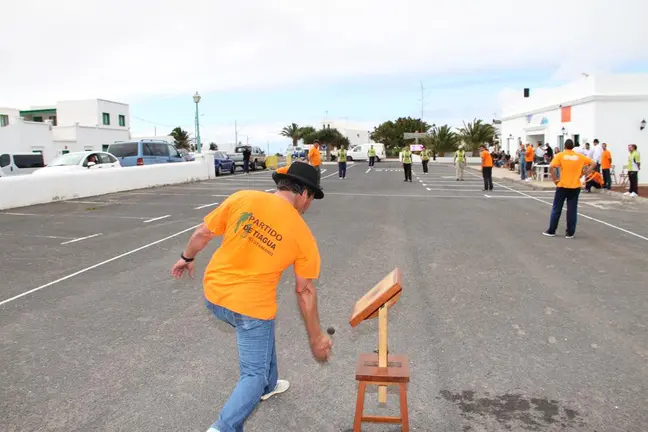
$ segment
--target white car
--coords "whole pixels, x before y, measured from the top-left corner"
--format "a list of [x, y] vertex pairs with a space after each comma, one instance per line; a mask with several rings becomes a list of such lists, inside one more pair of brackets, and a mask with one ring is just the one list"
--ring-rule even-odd
[[122, 168], [118, 160], [112, 154], [104, 152], [91, 152], [85, 151], [83, 152], [74, 152], [62, 155], [56, 158], [49, 164], [45, 167], [34, 171], [31, 175], [41, 175], [68, 172], [77, 172], [86, 170], [109, 169], [120, 169]]

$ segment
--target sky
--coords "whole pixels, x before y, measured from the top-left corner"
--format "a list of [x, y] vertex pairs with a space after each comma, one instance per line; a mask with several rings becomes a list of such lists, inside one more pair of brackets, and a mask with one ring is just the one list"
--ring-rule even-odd
[[244, 2], [213, 0], [60, 0], [23, 0], [5, 4], [0, 19], [0, 40], [9, 41], [0, 45], [0, 106], [21, 107], [52, 104], [59, 100], [99, 98], [129, 103], [133, 136], [165, 134], [177, 125], [194, 134], [195, 105], [191, 95], [200, 91], [200, 126], [202, 142], [234, 143], [236, 120], [239, 140], [278, 152], [291, 143], [278, 135], [282, 127], [292, 123], [317, 126], [324, 117], [348, 121], [370, 130], [381, 122], [401, 116], [422, 116], [428, 123], [458, 125], [475, 117], [490, 121], [499, 112], [502, 94], [564, 83], [581, 77], [581, 73], [648, 72], [648, 28], [644, 22], [648, 12], [648, 0], [546, 0], [538, 3], [524, 0], [415, 0], [248, 0]]

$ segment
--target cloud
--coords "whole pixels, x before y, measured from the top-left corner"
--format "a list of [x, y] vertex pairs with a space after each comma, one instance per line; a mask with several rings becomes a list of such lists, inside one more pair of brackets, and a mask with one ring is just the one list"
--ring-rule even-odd
[[53, 103], [59, 100], [92, 97], [132, 101], [154, 95], [189, 94], [242, 87], [251, 88], [284, 87], [373, 74], [412, 73], [426, 74], [475, 72], [505, 68], [572, 68], [564, 65], [602, 65], [647, 58], [644, 45], [648, 32], [643, 21], [648, 12], [646, 0], [549, 0], [539, 3], [515, 0], [493, 0], [486, 2], [471, 0], [320, 0], [249, 0], [242, 3], [222, 0], [100, 0], [22, 0], [5, 4], [0, 20], [0, 60], [1, 105], [18, 106]]

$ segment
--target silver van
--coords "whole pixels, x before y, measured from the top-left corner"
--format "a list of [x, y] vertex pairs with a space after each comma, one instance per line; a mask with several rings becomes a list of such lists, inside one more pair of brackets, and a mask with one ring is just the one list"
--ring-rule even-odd
[[0, 154], [0, 176], [3, 177], [9, 176], [29, 174], [41, 168], [45, 167], [44, 159], [41, 153], [33, 152], [35, 153], [6, 153]]

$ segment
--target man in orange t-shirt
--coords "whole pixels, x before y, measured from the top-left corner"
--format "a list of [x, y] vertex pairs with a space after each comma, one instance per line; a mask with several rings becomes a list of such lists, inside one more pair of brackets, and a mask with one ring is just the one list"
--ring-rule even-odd
[[531, 144], [527, 142], [525, 153], [525, 160], [527, 175], [525, 179], [525, 181], [530, 181], [533, 177], [533, 166], [534, 154], [534, 150]]
[[[567, 139], [564, 144], [564, 151], [557, 154], [552, 160], [550, 164], [550, 171], [553, 181], [557, 186], [554, 198], [550, 220], [549, 229], [542, 234], [552, 237], [555, 236], [565, 199], [567, 202], [567, 221], [566, 238], [573, 238], [576, 231], [578, 198], [581, 190], [581, 184], [580, 180], [584, 173], [586, 177], [596, 168], [596, 162], [585, 155], [573, 151], [574, 145], [572, 139]], [[557, 179], [556, 168], [560, 168], [560, 180]]]
[[492, 170], [493, 164], [492, 157], [484, 145], [483, 144], [480, 148], [481, 163], [483, 180], [484, 180], [484, 191], [493, 190], [492, 174]]
[[603, 188], [610, 190], [611, 188], [611, 173], [612, 157], [611, 153], [607, 148], [607, 144], [603, 142], [602, 147], [601, 162], [601, 169], [603, 176]]
[[318, 186], [321, 179], [321, 168], [320, 170], [321, 165], [320, 142], [317, 140], [315, 140], [309, 150], [308, 155], [308, 160], [310, 164], [317, 170], [318, 176]]
[[[179, 260], [172, 268], [172, 276], [180, 279], [186, 271], [193, 277], [195, 256], [215, 237], [223, 236], [221, 244], [206, 267], [203, 281], [206, 306], [217, 318], [233, 327], [237, 336], [240, 376], [238, 383], [209, 431], [239, 431], [260, 400], [285, 392], [289, 386], [288, 381], [278, 379], [277, 359], [275, 344], [275, 316], [277, 312], [276, 290], [283, 271], [290, 266], [294, 266], [298, 302], [307, 332], [313, 356], [320, 361], [327, 361], [333, 342], [321, 330], [318, 314], [317, 295], [313, 280], [320, 276], [320, 256], [316, 241], [302, 216], [314, 199], [322, 199], [324, 195], [318, 184], [319, 178], [315, 168], [305, 163], [294, 163], [283, 173], [272, 173], [278, 189], [273, 193], [251, 190], [237, 191], [204, 218], [204, 222], [194, 232]], [[224, 354], [223, 358], [230, 359], [230, 355]]]

